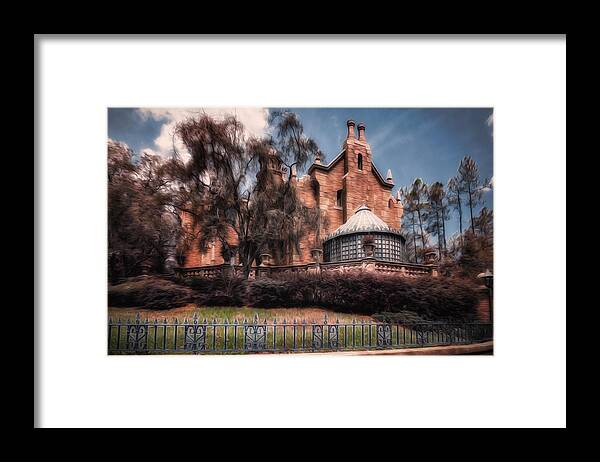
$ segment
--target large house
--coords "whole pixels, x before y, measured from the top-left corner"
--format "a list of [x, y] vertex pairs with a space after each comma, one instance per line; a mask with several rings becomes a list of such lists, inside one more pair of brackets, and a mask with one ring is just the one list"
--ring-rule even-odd
[[[371, 148], [366, 139], [364, 124], [348, 120], [346, 137], [338, 155], [326, 166], [318, 156], [308, 169], [306, 175], [299, 178], [292, 170], [290, 181], [294, 181], [300, 198], [306, 206], [319, 208], [324, 218], [319, 230], [309, 230], [301, 242], [299, 251], [269, 263], [273, 265], [303, 265], [319, 262], [356, 262], [368, 257], [384, 263], [405, 263], [405, 240], [400, 231], [403, 208], [399, 194], [393, 195], [394, 186], [391, 169], [383, 176], [373, 162]], [[185, 256], [182, 270], [224, 264], [219, 242], [213, 242], [205, 252], [192, 245]], [[276, 161], [269, 165], [272, 174], [285, 181], [283, 171]], [[373, 236], [364, 240], [365, 235]]]

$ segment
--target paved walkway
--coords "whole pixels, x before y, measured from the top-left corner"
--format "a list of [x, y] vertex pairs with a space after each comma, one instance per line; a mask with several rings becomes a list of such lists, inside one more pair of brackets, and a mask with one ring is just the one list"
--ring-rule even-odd
[[351, 351], [330, 352], [316, 353], [305, 353], [312, 355], [320, 355], [324, 354], [331, 355], [333, 354], [338, 355], [358, 356], [369, 355], [478, 355], [493, 354], [493, 341], [465, 345], [436, 346], [432, 347], [408, 348], [388, 350]]

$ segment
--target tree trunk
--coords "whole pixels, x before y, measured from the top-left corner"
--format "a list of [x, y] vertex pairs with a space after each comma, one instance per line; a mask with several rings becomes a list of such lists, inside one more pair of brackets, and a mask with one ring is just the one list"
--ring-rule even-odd
[[440, 211], [436, 210], [436, 228], [438, 240], [438, 247], [439, 257], [441, 260], [442, 253], [441, 236], [441, 232], [439, 216], [439, 212]]
[[419, 222], [420, 231], [422, 242], [422, 247], [424, 250], [425, 246], [425, 242], [423, 228], [421, 215], [420, 210], [420, 202], [418, 202], [418, 206], [417, 210]]
[[462, 246], [463, 241], [463, 237], [462, 216], [462, 205], [460, 196], [460, 192], [457, 191], [457, 202], [459, 217], [459, 230], [460, 234], [461, 244]]
[[414, 262], [417, 263], [417, 251], [416, 238], [415, 225], [414, 212], [412, 212], [412, 231], [413, 235], [414, 255]]
[[472, 195], [471, 191], [470, 184], [468, 186], [469, 206], [470, 211], [471, 227], [472, 233], [474, 237], [475, 234], [474, 225], [473, 214]]
[[445, 215], [444, 208], [442, 208], [442, 227], [443, 243], [443, 247], [445, 252], [447, 252], [446, 232], [445, 229]]

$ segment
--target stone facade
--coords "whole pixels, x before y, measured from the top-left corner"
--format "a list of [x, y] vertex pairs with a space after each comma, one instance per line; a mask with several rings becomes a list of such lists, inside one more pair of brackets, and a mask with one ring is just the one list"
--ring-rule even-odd
[[[291, 178], [302, 201], [308, 207], [318, 207], [323, 215], [320, 231], [308, 230], [300, 245], [300, 252], [289, 256], [287, 260], [275, 264], [306, 264], [313, 261], [311, 249], [322, 248], [323, 239], [348, 220], [361, 205], [365, 204], [379, 217], [392, 228], [400, 230], [403, 208], [398, 196], [393, 195], [394, 184], [391, 171], [388, 169], [385, 179], [373, 163], [371, 147], [367, 142], [365, 133], [366, 129], [365, 124], [356, 124], [351, 119], [347, 123], [348, 132], [339, 154], [327, 165], [322, 164], [319, 156], [308, 169], [307, 174], [300, 178], [293, 174]], [[216, 242], [203, 252], [198, 251], [196, 246], [192, 246], [185, 256], [183, 267], [187, 268], [223, 264], [220, 242]], [[184, 224], [190, 222], [184, 218]]]

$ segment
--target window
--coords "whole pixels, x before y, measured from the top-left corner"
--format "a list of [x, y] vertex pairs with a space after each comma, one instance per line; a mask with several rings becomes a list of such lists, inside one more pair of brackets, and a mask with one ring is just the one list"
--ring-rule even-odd
[[363, 159], [362, 154], [358, 154], [358, 169], [361, 170], [363, 169]]
[[341, 207], [342, 207], [343, 195], [343, 190], [337, 190], [336, 197], [336, 206]]

